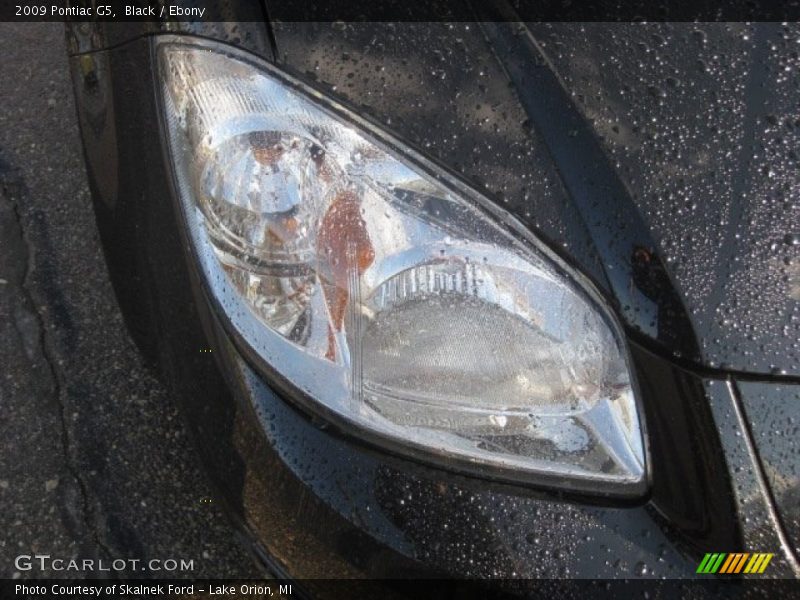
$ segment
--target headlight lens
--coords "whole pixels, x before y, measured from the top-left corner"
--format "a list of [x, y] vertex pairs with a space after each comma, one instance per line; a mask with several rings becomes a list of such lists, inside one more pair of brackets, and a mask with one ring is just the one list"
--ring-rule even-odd
[[503, 220], [486, 201], [335, 105], [257, 59], [221, 45], [170, 38], [157, 44], [164, 118], [185, 221], [207, 285], [233, 331], [270, 372], [291, 385], [305, 404], [356, 428], [369, 439], [459, 468], [483, 467], [498, 478], [553, 482], [582, 489], [630, 493], [644, 483], [644, 450], [632, 383], [620, 330], [594, 294], [549, 253]]

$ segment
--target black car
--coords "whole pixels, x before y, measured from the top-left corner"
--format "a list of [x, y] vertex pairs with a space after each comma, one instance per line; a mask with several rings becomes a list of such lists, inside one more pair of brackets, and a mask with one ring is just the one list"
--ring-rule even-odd
[[132, 336], [179, 397], [219, 493], [269, 570], [289, 578], [793, 578], [800, 573], [800, 159], [799, 25], [795, 23], [520, 23], [507, 19], [451, 22], [279, 21], [268, 2], [222, 2], [218, 22], [72, 23], [67, 28], [75, 93], [98, 224], [116, 293]]

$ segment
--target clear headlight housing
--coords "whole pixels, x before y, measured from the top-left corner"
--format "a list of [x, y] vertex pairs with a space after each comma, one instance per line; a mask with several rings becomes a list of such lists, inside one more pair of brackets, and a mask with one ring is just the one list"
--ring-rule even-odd
[[489, 476], [622, 494], [642, 492], [645, 476], [643, 440], [627, 356], [618, 324], [587, 285], [490, 203], [340, 107], [260, 60], [222, 45], [170, 37], [157, 43], [163, 93], [163, 114], [183, 215], [204, 280], [235, 338], [304, 405], [375, 443], [462, 470], [480, 469]]

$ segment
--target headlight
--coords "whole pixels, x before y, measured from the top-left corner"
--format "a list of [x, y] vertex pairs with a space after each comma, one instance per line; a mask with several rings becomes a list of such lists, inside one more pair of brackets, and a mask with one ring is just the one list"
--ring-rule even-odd
[[163, 90], [163, 113], [184, 219], [207, 286], [231, 332], [264, 371], [301, 403], [374, 443], [461, 470], [481, 469], [487, 476], [629, 495], [642, 492], [645, 479], [643, 440], [626, 352], [619, 326], [590, 287], [493, 205], [343, 109], [267, 64], [223, 45], [167, 37], [158, 42], [158, 61]]

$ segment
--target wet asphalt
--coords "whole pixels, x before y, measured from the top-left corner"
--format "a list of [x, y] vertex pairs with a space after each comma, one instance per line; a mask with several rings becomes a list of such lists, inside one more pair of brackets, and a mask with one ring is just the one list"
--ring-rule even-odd
[[[190, 438], [169, 394], [143, 363], [125, 329], [102, 256], [85, 173], [66, 58], [63, 27], [60, 23], [0, 24], [0, 202], [0, 516], [0, 578], [137, 576], [258, 577], [262, 574], [213, 499]], [[124, 571], [57, 571], [17, 561], [16, 557], [36, 554], [66, 559], [129, 560]], [[191, 560], [193, 568], [169, 573], [132, 568], [130, 559]]]

